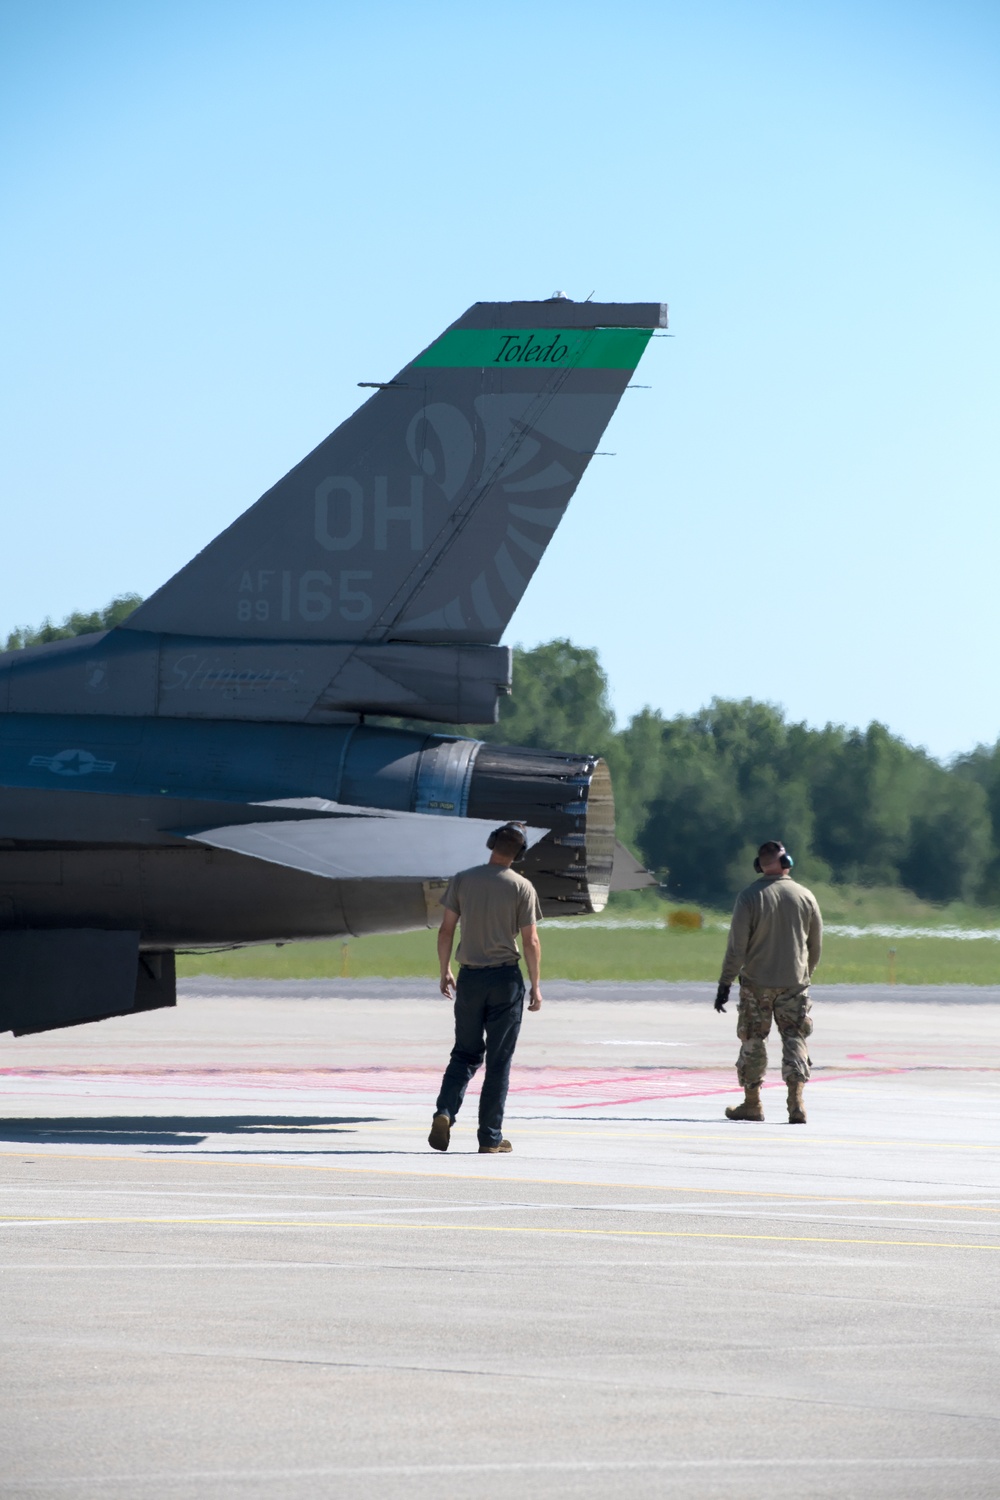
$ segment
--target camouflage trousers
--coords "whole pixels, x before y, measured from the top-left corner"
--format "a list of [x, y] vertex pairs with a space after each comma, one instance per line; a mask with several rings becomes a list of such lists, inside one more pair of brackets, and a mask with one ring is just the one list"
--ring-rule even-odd
[[741, 978], [737, 1030], [741, 1046], [736, 1066], [739, 1084], [745, 1088], [758, 1087], [764, 1078], [767, 1067], [766, 1039], [770, 1031], [773, 1017], [782, 1041], [782, 1078], [786, 1083], [803, 1082], [810, 1078], [811, 1059], [808, 1052], [807, 1039], [812, 1033], [811, 1004], [808, 985], [788, 988], [757, 988]]

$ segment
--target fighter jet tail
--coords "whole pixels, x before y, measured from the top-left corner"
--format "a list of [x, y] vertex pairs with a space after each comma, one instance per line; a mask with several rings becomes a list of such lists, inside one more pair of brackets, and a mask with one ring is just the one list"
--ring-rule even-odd
[[121, 629], [226, 641], [345, 643], [356, 647], [408, 643], [479, 646], [497, 643], [555, 530], [654, 329], [666, 324], [665, 305], [575, 303], [562, 298], [538, 303], [477, 303], [399, 373], [133, 614]]
[[498, 699], [510, 689], [511, 651], [497, 644], [570, 501], [653, 330], [667, 322], [662, 304], [579, 304], [561, 298], [540, 303], [477, 303], [118, 627], [100, 634], [0, 656], [0, 712], [67, 713], [328, 723], [337, 715], [378, 714], [449, 723], [492, 723], [498, 719]]

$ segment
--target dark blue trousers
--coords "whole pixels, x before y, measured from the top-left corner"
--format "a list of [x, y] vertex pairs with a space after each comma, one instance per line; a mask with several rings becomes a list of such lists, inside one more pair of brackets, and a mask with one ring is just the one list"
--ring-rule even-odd
[[469, 1082], [485, 1059], [487, 1065], [480, 1099], [478, 1139], [480, 1145], [498, 1145], [502, 1139], [502, 1125], [512, 1059], [522, 1020], [525, 984], [518, 964], [486, 969], [461, 968], [457, 980], [455, 1004], [455, 1042], [437, 1100], [436, 1112], [448, 1114], [453, 1123], [459, 1111]]

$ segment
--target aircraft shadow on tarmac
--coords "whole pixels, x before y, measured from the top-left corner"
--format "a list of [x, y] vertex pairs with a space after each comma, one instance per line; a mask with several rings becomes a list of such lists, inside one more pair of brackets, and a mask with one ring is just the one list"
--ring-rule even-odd
[[0, 1121], [0, 1142], [29, 1144], [144, 1145], [198, 1145], [209, 1135], [259, 1136], [274, 1131], [282, 1135], [312, 1134], [314, 1129], [337, 1132], [362, 1124], [378, 1123], [382, 1117], [292, 1116], [277, 1115], [242, 1115], [238, 1116], [133, 1116], [38, 1118]]

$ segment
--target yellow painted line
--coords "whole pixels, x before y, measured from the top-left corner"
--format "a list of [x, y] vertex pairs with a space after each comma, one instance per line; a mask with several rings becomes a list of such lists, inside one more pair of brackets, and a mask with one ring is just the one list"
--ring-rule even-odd
[[[517, 1133], [529, 1138], [554, 1138], [625, 1141], [719, 1143], [721, 1139], [733, 1146], [739, 1144], [760, 1147], [791, 1146], [797, 1150], [827, 1146], [894, 1149], [1000, 1153], [1000, 1142], [978, 1144], [895, 1138], [887, 1139], [824, 1137], [803, 1133], [791, 1136], [761, 1131], [736, 1129], [730, 1137], [717, 1133], [586, 1129], [593, 1121], [580, 1119], [572, 1128], [556, 1129], [540, 1128], [509, 1114], [508, 1124], [517, 1119]], [[357, 1125], [350, 1133], [393, 1133], [424, 1139], [422, 1128], [388, 1122], [379, 1123]], [[318, 1135], [347, 1133], [332, 1122], [329, 1127], [309, 1126]], [[282, 1127], [269, 1126], [260, 1130], [261, 1135], [281, 1135]], [[294, 1133], [303, 1127], [287, 1126], [287, 1130]], [[21, 1152], [0, 1152], [0, 1155], [21, 1155]], [[196, 1133], [213, 1134], [199, 1126]], [[784, 1126], [785, 1121], [762, 1122]], [[16, 1123], [30, 1124], [30, 1116]], [[81, 1134], [87, 1134], [86, 1127], [79, 1127]], [[720, 1124], [731, 1125], [720, 1116]], [[44, 1139], [33, 1144], [44, 1145]], [[24, 1149], [30, 1149], [31, 1143], [26, 1143]]]
[[[834, 1145], [841, 1146], [917, 1147], [924, 1149], [1000, 1150], [1000, 1143], [970, 1144], [898, 1137], [894, 1138], [834, 1137], [820, 1136], [806, 1130], [786, 1137], [787, 1121], [782, 1117], [759, 1123], [780, 1127], [780, 1133], [774, 1135], [769, 1131], [756, 1132], [750, 1129], [732, 1131], [732, 1138], [774, 1145], [786, 1145], [794, 1141], [797, 1147]], [[718, 1123], [724, 1129], [720, 1138], [720, 1132], [706, 1133], [660, 1131], [656, 1138], [668, 1140], [691, 1140], [699, 1142], [717, 1142], [721, 1139], [728, 1139], [728, 1132], [733, 1123], [724, 1119], [720, 1112]], [[589, 1131], [587, 1137], [619, 1139], [634, 1134], [637, 1139], [647, 1138], [654, 1132]], [[508, 1111], [507, 1124], [517, 1120], [519, 1130], [532, 1128], [529, 1121], [518, 1120], [516, 1115]], [[580, 1130], [578, 1125], [573, 1129], [560, 1129], [545, 1133], [573, 1136]], [[579, 1124], [592, 1123], [580, 1120]]]
[[[801, 1133], [793, 1137], [748, 1131], [733, 1133], [732, 1144], [738, 1140], [745, 1144], [780, 1146], [794, 1144], [794, 1149], [825, 1145], [916, 1149], [1000, 1152], [1000, 1144], [973, 1144], [917, 1140], [820, 1137]], [[587, 1141], [596, 1140], [684, 1141], [715, 1142], [725, 1138], [717, 1134], [702, 1134], [661, 1131], [631, 1131], [587, 1130], [584, 1137]], [[535, 1127], [508, 1113], [507, 1124], [517, 1119], [517, 1134], [529, 1137], [581, 1138], [581, 1127], [593, 1122], [581, 1120], [573, 1129], [547, 1129]], [[374, 1124], [362, 1128], [377, 1132], [391, 1132], [422, 1136], [422, 1131], [395, 1124]], [[784, 1120], [759, 1122], [784, 1125]], [[335, 1126], [330, 1128], [330, 1133], [341, 1133]], [[310, 1127], [322, 1134], [322, 1127]], [[731, 1124], [720, 1117], [720, 1123]]]
[[[113, 1155], [41, 1151], [33, 1159], [35, 1163], [45, 1160], [146, 1163], [157, 1165], [261, 1169], [294, 1172], [313, 1172], [402, 1178], [428, 1178], [441, 1182], [456, 1181], [619, 1190], [703, 1195], [797, 1202], [838, 1203], [868, 1207], [887, 1206], [1000, 1214], [1000, 1209], [981, 1205], [917, 1200], [876, 1199], [820, 1194], [802, 1194], [743, 1189], [578, 1179], [566, 1179], [505, 1175], [499, 1178], [491, 1171], [486, 1173], [348, 1166], [327, 1164], [208, 1160], [194, 1156]], [[18, 1152], [0, 1152], [0, 1158], [7, 1156], [25, 1159], [23, 1150]]]
[[533, 1235], [721, 1240], [860, 1245], [902, 1248], [968, 1249], [1000, 1252], [1000, 1244], [924, 1241], [907, 1241], [765, 1234], [744, 1234], [715, 1232], [545, 1228], [532, 1226], [471, 1225], [458, 1223], [433, 1223], [305, 1220], [244, 1219], [197, 1217], [142, 1217], [0, 1216], [0, 1222], [32, 1224], [103, 1225], [143, 1224], [164, 1227], [179, 1226], [338, 1229], [418, 1230]]

